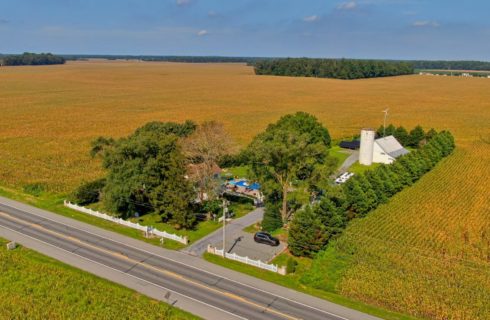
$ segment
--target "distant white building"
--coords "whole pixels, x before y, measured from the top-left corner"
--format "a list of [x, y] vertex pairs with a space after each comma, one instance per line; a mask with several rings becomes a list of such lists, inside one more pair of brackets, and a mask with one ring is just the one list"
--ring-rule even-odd
[[385, 137], [375, 139], [375, 131], [372, 129], [363, 129], [361, 132], [361, 141], [360, 148], [359, 163], [365, 165], [370, 165], [373, 163], [391, 164], [397, 158], [410, 152], [402, 146], [392, 135]]

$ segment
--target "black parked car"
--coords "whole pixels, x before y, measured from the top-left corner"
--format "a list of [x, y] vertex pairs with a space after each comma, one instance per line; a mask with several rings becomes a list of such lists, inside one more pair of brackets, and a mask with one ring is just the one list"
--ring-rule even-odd
[[269, 233], [260, 231], [262, 232], [259, 232], [255, 233], [254, 237], [254, 241], [258, 243], [268, 244], [269, 245], [274, 246], [278, 246], [280, 243], [278, 239], [270, 235]]

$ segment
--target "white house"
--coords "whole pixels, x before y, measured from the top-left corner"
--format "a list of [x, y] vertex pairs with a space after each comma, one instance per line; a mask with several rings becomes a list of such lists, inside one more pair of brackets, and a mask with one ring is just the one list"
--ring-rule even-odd
[[370, 165], [373, 163], [377, 163], [390, 164], [397, 158], [408, 153], [409, 153], [392, 135], [385, 137], [375, 139], [375, 131], [372, 129], [363, 129], [361, 132], [361, 139], [359, 159], [359, 163], [365, 165]]

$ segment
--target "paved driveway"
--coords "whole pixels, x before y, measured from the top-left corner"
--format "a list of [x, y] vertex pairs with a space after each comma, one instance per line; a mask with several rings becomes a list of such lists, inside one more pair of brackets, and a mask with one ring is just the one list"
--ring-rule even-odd
[[359, 151], [357, 150], [354, 151], [346, 150], [346, 153], [351, 153], [350, 155], [344, 162], [338, 170], [338, 173], [343, 173], [347, 171], [353, 164], [359, 160]]
[[[275, 247], [269, 245], [256, 243], [253, 238], [254, 234], [246, 232], [240, 230], [226, 235], [226, 251], [230, 253], [235, 253], [241, 256], [246, 256], [253, 259], [259, 259], [264, 262], [268, 262], [274, 258], [278, 254], [282, 252], [285, 248], [285, 245], [282, 241], [279, 246]], [[211, 244], [219, 249], [222, 249], [222, 238], [221, 240]]]
[[[285, 244], [281, 243], [279, 247], [274, 247], [267, 245], [254, 242], [252, 233], [248, 233], [243, 231], [244, 228], [258, 221], [262, 220], [264, 209], [262, 208], [257, 208], [241, 218], [232, 221], [226, 225], [226, 250], [230, 253], [235, 253], [241, 256], [247, 256], [253, 259], [259, 259], [264, 262], [268, 262], [285, 248]], [[220, 228], [192, 245], [181, 250], [183, 252], [194, 255], [201, 256], [206, 250], [208, 245], [212, 245], [219, 249], [223, 248], [223, 230]]]
[[[262, 220], [264, 209], [262, 208], [257, 208], [244, 216], [238, 219], [234, 219], [226, 225], [226, 232], [229, 237], [233, 237], [239, 233], [242, 229], [258, 221]], [[221, 241], [222, 243], [222, 228], [221, 228], [210, 234], [191, 245], [181, 250], [183, 252], [190, 254], [199, 256], [203, 254], [207, 249], [208, 243], [213, 245]]]

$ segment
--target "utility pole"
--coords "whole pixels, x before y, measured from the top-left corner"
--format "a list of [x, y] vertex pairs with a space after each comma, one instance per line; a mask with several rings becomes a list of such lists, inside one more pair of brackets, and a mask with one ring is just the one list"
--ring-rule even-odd
[[226, 234], [225, 230], [226, 224], [226, 215], [228, 210], [227, 206], [227, 202], [226, 199], [223, 199], [223, 257], [225, 257], [225, 239]]
[[383, 133], [383, 137], [387, 136], [386, 135], [386, 121], [389, 109], [388, 107], [387, 109], [383, 111], [384, 115]]

